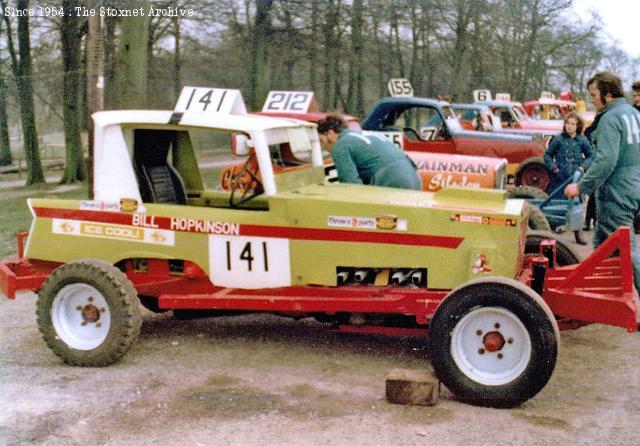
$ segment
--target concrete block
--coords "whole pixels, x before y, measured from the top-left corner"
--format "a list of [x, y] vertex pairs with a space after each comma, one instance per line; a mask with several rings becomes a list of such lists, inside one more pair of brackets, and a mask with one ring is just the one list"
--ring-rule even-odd
[[387, 375], [385, 380], [386, 386], [386, 398], [389, 403], [396, 404], [430, 406], [435, 405], [438, 401], [439, 397], [440, 383], [433, 371], [401, 369], [393, 369]]

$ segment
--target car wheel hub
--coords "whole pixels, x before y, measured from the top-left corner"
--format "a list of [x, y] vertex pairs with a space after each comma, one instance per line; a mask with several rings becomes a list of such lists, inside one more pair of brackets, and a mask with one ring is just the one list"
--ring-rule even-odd
[[515, 314], [501, 307], [479, 307], [466, 314], [457, 324], [452, 332], [451, 339], [451, 353], [454, 361], [460, 370], [469, 378], [484, 385], [503, 385], [512, 381], [522, 374], [527, 367], [530, 359], [532, 350], [530, 337], [526, 328]]
[[77, 283], [64, 286], [59, 290], [54, 299], [51, 310], [52, 321], [57, 337], [70, 347], [79, 350], [91, 350], [101, 345], [109, 333], [111, 318], [107, 301], [103, 295], [94, 287], [83, 283]]

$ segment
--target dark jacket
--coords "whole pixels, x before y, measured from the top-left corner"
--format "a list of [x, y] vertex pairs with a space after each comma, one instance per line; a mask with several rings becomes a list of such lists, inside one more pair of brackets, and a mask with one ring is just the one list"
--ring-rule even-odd
[[559, 167], [559, 180], [561, 182], [571, 177], [576, 170], [581, 167], [585, 170], [590, 166], [592, 158], [592, 152], [590, 143], [584, 135], [577, 135], [572, 138], [565, 132], [552, 138], [544, 155], [545, 165], [550, 172]]

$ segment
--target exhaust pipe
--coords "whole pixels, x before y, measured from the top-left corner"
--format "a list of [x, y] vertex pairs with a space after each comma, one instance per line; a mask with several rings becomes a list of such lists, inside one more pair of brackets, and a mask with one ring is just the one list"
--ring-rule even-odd
[[360, 283], [364, 281], [365, 281], [369, 274], [370, 270], [366, 269], [362, 269], [364, 270], [356, 270], [354, 274], [354, 281]]
[[398, 285], [402, 283], [405, 279], [405, 273], [401, 271], [395, 271], [391, 276], [390, 282], [394, 285]]
[[350, 272], [348, 271], [342, 271], [337, 274], [337, 284], [340, 285], [346, 284], [348, 281], [350, 276]]

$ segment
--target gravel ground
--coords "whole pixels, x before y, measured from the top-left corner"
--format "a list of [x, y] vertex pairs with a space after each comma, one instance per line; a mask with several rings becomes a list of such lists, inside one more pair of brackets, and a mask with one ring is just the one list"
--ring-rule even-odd
[[169, 314], [156, 315], [145, 311], [141, 338], [118, 364], [104, 368], [79, 368], [66, 366], [46, 348], [35, 323], [35, 294], [23, 293], [14, 301], [0, 299], [0, 445], [149, 445], [166, 444], [197, 445], [314, 445], [321, 444], [344, 445], [522, 445], [625, 445], [640, 444], [640, 371], [637, 366], [640, 336], [617, 328], [594, 326], [562, 332], [560, 354], [554, 375], [541, 393], [517, 409], [503, 410], [472, 407], [456, 401], [444, 388], [438, 405], [431, 407], [412, 407], [387, 404], [384, 398], [384, 377], [392, 368], [428, 369], [423, 338], [338, 334], [309, 319], [296, 321], [265, 314], [179, 322]]

